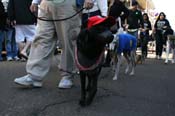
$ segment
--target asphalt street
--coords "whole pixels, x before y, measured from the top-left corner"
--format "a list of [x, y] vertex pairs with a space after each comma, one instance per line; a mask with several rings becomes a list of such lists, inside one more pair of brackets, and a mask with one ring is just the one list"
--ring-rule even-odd
[[158, 60], [151, 58], [147, 59], [143, 64], [138, 64], [136, 67], [136, 74], [133, 76], [129, 76], [124, 73], [125, 62], [123, 63], [119, 79], [113, 82], [112, 77], [114, 73], [111, 68], [103, 68], [99, 78], [98, 85], [98, 91], [96, 96], [93, 102], [90, 106], [83, 108], [78, 105], [78, 101], [80, 97], [80, 89], [79, 76], [75, 74], [74, 80], [74, 84], [73, 88], [65, 90], [63, 89], [58, 89], [57, 86], [60, 79], [58, 68], [58, 63], [56, 58], [53, 58], [52, 66], [50, 71], [43, 81], [43, 88], [23, 88], [13, 83], [14, 78], [22, 76], [26, 74], [25, 68], [26, 62], [20, 62], [14, 61], [8, 62], [6, 61], [0, 62], [0, 116], [174, 116], [175, 114], [175, 64], [169, 64], [165, 65], [163, 60]]

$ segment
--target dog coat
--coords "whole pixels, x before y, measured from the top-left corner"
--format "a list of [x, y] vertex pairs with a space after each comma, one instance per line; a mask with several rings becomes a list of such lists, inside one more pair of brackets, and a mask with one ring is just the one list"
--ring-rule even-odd
[[134, 49], [136, 49], [136, 44], [137, 46], [136, 42], [137, 43], [136, 39], [137, 38], [132, 35], [127, 33], [123, 33], [121, 34], [116, 35], [118, 36], [118, 42], [117, 53], [121, 54], [121, 53], [126, 51], [130, 51]]

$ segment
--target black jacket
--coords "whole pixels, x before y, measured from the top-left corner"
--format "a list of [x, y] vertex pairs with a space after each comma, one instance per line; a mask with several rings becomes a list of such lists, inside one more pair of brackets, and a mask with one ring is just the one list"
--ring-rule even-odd
[[127, 21], [127, 22], [129, 25], [128, 29], [137, 29], [141, 27], [143, 28], [143, 18], [142, 14], [140, 10], [136, 10], [132, 11], [134, 10], [129, 10], [129, 15]]
[[0, 0], [0, 30], [3, 30], [5, 28], [6, 20], [5, 10], [2, 2]]
[[27, 25], [34, 24], [36, 23], [36, 19], [32, 13], [30, 11], [30, 7], [32, 0], [9, 0], [8, 7], [7, 12], [8, 10], [8, 19], [9, 17], [10, 21], [12, 21], [16, 20], [16, 24], [21, 25], [19, 24], [23, 25]]
[[110, 7], [109, 12], [109, 16], [114, 16], [112, 17], [118, 18], [120, 15], [121, 19], [122, 20], [123, 20], [127, 18], [129, 14], [129, 10], [128, 9], [123, 3], [119, 1], [120, 2], [114, 2], [112, 6]]

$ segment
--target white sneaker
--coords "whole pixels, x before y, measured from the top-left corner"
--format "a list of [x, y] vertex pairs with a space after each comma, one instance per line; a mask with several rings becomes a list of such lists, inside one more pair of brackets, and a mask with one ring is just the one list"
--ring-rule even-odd
[[175, 60], [173, 58], [171, 62], [173, 65], [175, 62]]
[[68, 89], [72, 87], [73, 85], [73, 83], [71, 79], [65, 78], [63, 77], [60, 82], [58, 86], [60, 89]]
[[13, 61], [12, 57], [7, 57], [7, 61]]
[[158, 56], [158, 60], [161, 60], [162, 59], [161, 56]]
[[165, 60], [165, 64], [168, 64], [168, 60]]
[[21, 59], [17, 56], [15, 56], [14, 59], [15, 61], [19, 61]]
[[34, 80], [30, 77], [32, 76], [28, 74], [29, 75], [22, 76], [24, 77], [15, 78], [14, 81], [15, 83], [20, 85], [28, 87], [28, 86], [37, 87], [42, 87], [42, 83], [43, 82]]
[[158, 59], [158, 55], [157, 56], [156, 54], [155, 59]]

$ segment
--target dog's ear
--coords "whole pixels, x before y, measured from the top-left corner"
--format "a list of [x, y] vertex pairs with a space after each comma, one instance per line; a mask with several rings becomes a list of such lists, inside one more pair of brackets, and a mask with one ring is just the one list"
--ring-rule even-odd
[[83, 53], [87, 53], [86, 54], [91, 51], [93, 51], [91, 49], [95, 48], [93, 46], [95, 45], [95, 41], [94, 43], [92, 36], [91, 38], [91, 34], [90, 30], [86, 29], [82, 29], [79, 34], [77, 40], [77, 49]]
[[80, 47], [88, 41], [87, 38], [88, 40], [88, 30], [85, 28], [81, 30], [77, 38], [77, 47]]

